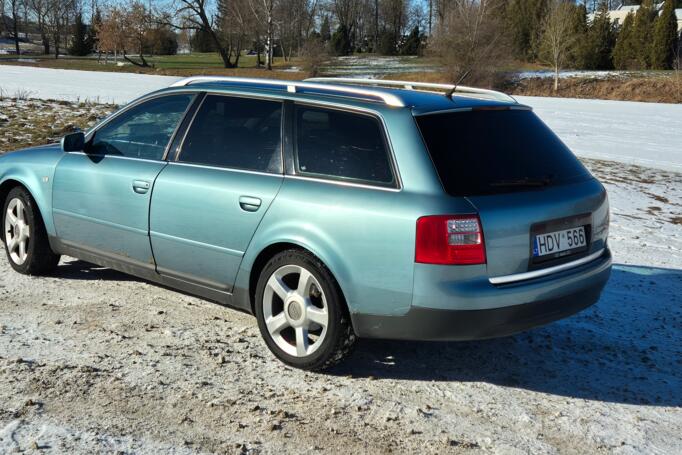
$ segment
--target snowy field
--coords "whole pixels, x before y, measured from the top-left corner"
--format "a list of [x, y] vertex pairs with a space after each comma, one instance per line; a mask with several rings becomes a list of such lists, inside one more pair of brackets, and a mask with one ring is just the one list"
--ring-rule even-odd
[[[247, 315], [67, 257], [52, 278], [33, 278], [15, 274], [0, 257], [0, 453], [21, 451], [55, 453], [322, 453], [562, 453], [673, 454], [682, 452], [682, 105], [521, 97], [567, 142], [608, 190], [611, 206], [610, 246], [614, 255], [613, 274], [598, 304], [575, 316], [513, 337], [469, 343], [409, 343], [363, 340], [346, 363], [325, 374], [305, 373], [285, 367], [272, 357], [259, 337], [255, 320]], [[26, 89], [43, 98], [108, 100], [123, 103], [145, 92], [168, 85], [174, 78], [22, 68], [6, 78], [16, 67], [0, 66], [0, 87], [7, 93]], [[76, 107], [57, 103], [18, 102], [0, 100], [0, 119], [6, 112], [9, 123], [28, 110], [65, 118]], [[99, 111], [83, 107], [79, 118], [89, 122]]]
[[[542, 119], [549, 124], [578, 156], [611, 160], [682, 172], [682, 105], [633, 102], [531, 97], [518, 97], [520, 102], [531, 105]], [[7, 97], [21, 92], [35, 98], [123, 104], [150, 91], [165, 87], [176, 81], [177, 77], [142, 75], [126, 73], [91, 72], [0, 65], [0, 88]]]

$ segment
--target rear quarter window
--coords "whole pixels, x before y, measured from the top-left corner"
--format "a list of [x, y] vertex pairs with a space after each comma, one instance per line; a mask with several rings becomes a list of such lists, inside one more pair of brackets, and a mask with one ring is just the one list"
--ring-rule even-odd
[[395, 182], [388, 149], [381, 123], [374, 116], [331, 109], [301, 106], [296, 106], [295, 122], [296, 138], [296, 173], [304, 175], [374, 184], [382, 186], [394, 186]]
[[561, 140], [530, 110], [478, 110], [417, 116], [416, 120], [435, 167], [446, 192], [454, 196], [472, 196], [538, 189], [543, 187], [570, 183], [590, 179], [591, 175]]

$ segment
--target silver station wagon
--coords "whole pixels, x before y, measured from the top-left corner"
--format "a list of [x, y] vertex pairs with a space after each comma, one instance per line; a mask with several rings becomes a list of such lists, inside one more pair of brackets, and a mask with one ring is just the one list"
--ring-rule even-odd
[[7, 257], [15, 271], [27, 274], [50, 274], [62, 254], [83, 259], [253, 313], [269, 350], [286, 364], [305, 369], [322, 370], [345, 357], [358, 337], [416, 340], [466, 340], [505, 336], [570, 315], [595, 303], [610, 275], [611, 257], [607, 245], [609, 212], [607, 192], [530, 108], [501, 93], [475, 88], [406, 82], [324, 78], [299, 82], [194, 76], [132, 102], [87, 132], [70, 134], [59, 143], [15, 152], [0, 157], [0, 194], [3, 236]]

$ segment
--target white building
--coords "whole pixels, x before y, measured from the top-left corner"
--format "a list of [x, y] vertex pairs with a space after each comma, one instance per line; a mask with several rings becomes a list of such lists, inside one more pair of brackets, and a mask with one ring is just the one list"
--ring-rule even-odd
[[[619, 24], [623, 23], [627, 15], [631, 12], [635, 15], [640, 6], [638, 5], [621, 5], [615, 9], [607, 11], [612, 22]], [[677, 18], [678, 28], [678, 32], [682, 32], [682, 8], [677, 8], [675, 12]], [[659, 12], [662, 10], [664, 3], [662, 2], [655, 5], [655, 7]], [[594, 17], [596, 13], [592, 13], [588, 14], [588, 21], [591, 21]]]

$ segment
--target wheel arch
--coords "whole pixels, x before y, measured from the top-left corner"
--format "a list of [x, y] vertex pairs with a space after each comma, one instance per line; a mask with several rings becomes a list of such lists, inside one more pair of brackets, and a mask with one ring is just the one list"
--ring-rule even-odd
[[258, 280], [263, 269], [269, 260], [281, 252], [292, 249], [304, 251], [312, 255], [325, 265], [334, 279], [338, 288], [344, 303], [345, 310], [350, 314], [351, 310], [344, 288], [335, 269], [330, 263], [330, 259], [328, 255], [323, 254], [318, 254], [315, 248], [302, 241], [288, 239], [284, 240], [275, 241], [261, 248], [251, 264], [250, 270], [248, 274], [248, 302], [250, 307], [250, 311], [255, 315], [255, 294]]
[[[0, 202], [4, 207], [6, 197], [12, 189], [18, 187], [24, 188], [31, 196], [35, 202], [40, 212], [40, 217], [42, 220], [48, 235], [54, 235], [54, 225], [52, 222], [52, 218], [49, 214], [49, 209], [45, 206], [49, 204], [44, 200], [47, 195], [39, 193], [41, 189], [37, 181], [32, 184], [25, 179], [15, 175], [7, 177], [0, 182]], [[38, 191], [35, 191], [36, 186], [38, 186]], [[36, 180], [34, 177], [32, 180]]]

